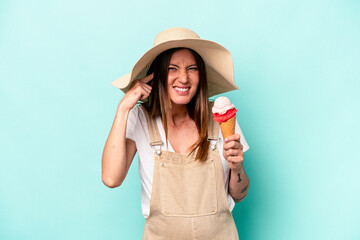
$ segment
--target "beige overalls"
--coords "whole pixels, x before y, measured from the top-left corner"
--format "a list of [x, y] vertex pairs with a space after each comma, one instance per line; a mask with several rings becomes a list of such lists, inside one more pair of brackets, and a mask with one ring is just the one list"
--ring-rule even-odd
[[189, 156], [167, 151], [161, 150], [162, 143], [155, 119], [150, 119], [145, 110], [144, 110], [147, 120], [151, 144], [155, 147], [154, 160], [154, 167], [152, 189], [150, 204], [150, 214], [146, 220], [142, 240], [188, 240], [192, 239], [221, 240], [233, 240], [238, 239], [238, 233], [231, 213], [228, 208], [227, 195], [224, 186], [223, 169], [222, 164], [216, 144], [218, 137], [218, 131], [219, 125], [211, 119], [208, 130], [208, 138], [211, 143], [206, 160], [202, 161], [193, 159], [196, 153]]

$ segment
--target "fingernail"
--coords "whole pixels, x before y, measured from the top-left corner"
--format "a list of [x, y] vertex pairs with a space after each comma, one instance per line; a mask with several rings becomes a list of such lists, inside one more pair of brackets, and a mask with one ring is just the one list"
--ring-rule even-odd
[[223, 141], [228, 142], [228, 138], [224, 138], [226, 139]]

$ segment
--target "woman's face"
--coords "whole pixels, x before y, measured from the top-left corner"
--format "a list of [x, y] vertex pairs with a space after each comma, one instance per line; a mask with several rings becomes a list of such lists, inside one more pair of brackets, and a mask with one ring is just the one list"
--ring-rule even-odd
[[199, 83], [199, 78], [198, 67], [196, 61], [194, 57], [190, 51], [186, 49], [182, 49], [173, 53], [170, 62], [168, 69], [167, 89], [169, 97], [173, 104], [188, 104], [196, 93]]

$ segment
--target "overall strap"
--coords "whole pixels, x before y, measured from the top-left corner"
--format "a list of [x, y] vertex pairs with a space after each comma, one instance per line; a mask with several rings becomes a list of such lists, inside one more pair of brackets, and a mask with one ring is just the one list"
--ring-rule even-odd
[[211, 110], [214, 103], [215, 102], [210, 102], [209, 109], [209, 116], [208, 133], [208, 141], [210, 141], [210, 148], [213, 150], [215, 150], [217, 142], [218, 142], [219, 138], [218, 133], [219, 135], [219, 124], [213, 119], [212, 110]]
[[209, 141], [214, 140], [218, 140], [219, 126], [219, 124], [213, 119], [212, 110], [211, 110], [214, 103], [215, 102], [210, 102], [209, 109], [209, 117], [208, 134], [208, 139]]
[[146, 117], [148, 128], [150, 140], [150, 145], [152, 146], [156, 146], [163, 145], [163, 143], [161, 139], [155, 118], [150, 118], [149, 114], [143, 105], [141, 105], [141, 106]]
[[218, 138], [219, 128], [219, 124], [213, 120], [212, 115], [211, 116], [209, 120], [208, 133], [208, 138], [209, 142], [211, 140], [218, 140], [219, 136]]

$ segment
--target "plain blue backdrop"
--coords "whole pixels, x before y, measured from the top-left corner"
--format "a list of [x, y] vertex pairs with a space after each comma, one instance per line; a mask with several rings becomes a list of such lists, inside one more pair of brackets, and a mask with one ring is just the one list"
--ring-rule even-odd
[[169, 27], [180, 26], [192, 29], [205, 39], [216, 41], [229, 49], [233, 56], [236, 82], [240, 90], [226, 94], [239, 109], [238, 120], [251, 149], [245, 155], [245, 167], [251, 182], [248, 197], [234, 208], [233, 214], [242, 240], [360, 239], [360, 195], [359, 112], [360, 70], [360, 2], [355, 0], [271, 1], [258, 0], [248, 1], [119, 1], [111, 0], [93, 1], [67, 0], [41, 1], [1, 0], [0, 6], [0, 239], [141, 239], [144, 223], [140, 203], [140, 184], [137, 157], [133, 164], [121, 188], [109, 189], [101, 183], [101, 154], [123, 92], [111, 86], [110, 82], [127, 73], [144, 52], [150, 48], [157, 33]]

